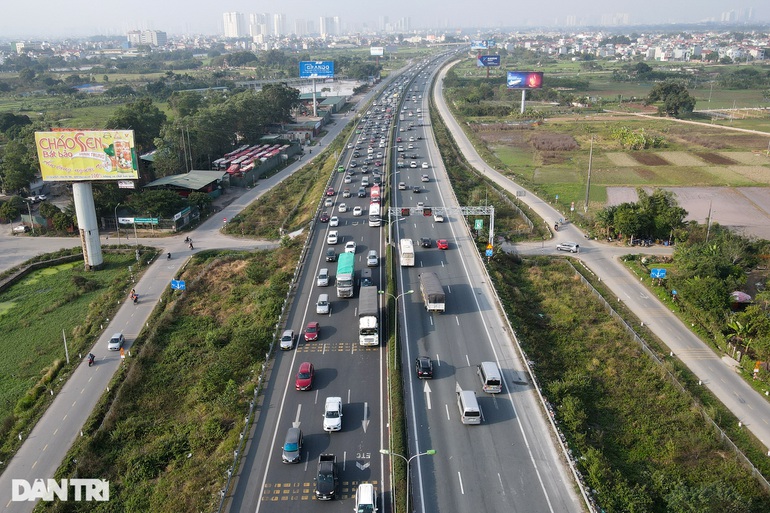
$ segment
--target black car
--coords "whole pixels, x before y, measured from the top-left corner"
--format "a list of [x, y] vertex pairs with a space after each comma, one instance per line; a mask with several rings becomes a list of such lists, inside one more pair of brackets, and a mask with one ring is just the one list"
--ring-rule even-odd
[[415, 361], [415, 368], [418, 378], [423, 379], [432, 379], [433, 375], [433, 366], [432, 361], [430, 357], [424, 356], [418, 356]]
[[336, 252], [334, 248], [328, 248], [326, 252], [326, 256], [325, 258], [327, 262], [332, 262], [336, 261], [337, 255], [336, 257]]
[[330, 217], [328, 213], [326, 212], [322, 212], [319, 217], [319, 221], [323, 223], [328, 223], [330, 219]]
[[432, 246], [432, 242], [430, 238], [424, 237], [420, 239], [420, 246], [425, 248], [429, 248]]
[[421, 191], [421, 190], [420, 186], [413, 186], [413, 193], [420, 193]]

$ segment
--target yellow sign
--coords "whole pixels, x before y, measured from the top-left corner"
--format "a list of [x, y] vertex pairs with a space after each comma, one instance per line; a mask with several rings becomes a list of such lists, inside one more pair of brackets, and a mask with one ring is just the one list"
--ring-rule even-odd
[[486, 249], [493, 249], [493, 245], [490, 243], [488, 243]]
[[75, 130], [64, 130], [51, 132], [35, 132], [35, 139], [43, 180], [48, 181], [134, 180], [138, 179], [138, 167], [133, 130], [111, 130], [97, 131]]

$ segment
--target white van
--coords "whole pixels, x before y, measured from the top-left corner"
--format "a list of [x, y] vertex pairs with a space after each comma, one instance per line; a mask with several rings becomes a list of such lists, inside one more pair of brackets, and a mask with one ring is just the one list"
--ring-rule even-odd
[[470, 390], [463, 390], [458, 383], [456, 387], [457, 403], [460, 414], [460, 419], [463, 424], [481, 424], [481, 412], [474, 392]]
[[489, 393], [500, 393], [502, 390], [502, 380], [500, 370], [495, 362], [488, 361], [480, 363], [477, 368], [477, 373], [481, 381], [483, 391]]
[[328, 294], [320, 294], [316, 306], [316, 314], [327, 315], [330, 311], [330, 307], [329, 298]]
[[372, 483], [360, 483], [356, 492], [356, 502], [354, 511], [357, 513], [373, 513], [377, 511], [376, 502], [376, 491]]

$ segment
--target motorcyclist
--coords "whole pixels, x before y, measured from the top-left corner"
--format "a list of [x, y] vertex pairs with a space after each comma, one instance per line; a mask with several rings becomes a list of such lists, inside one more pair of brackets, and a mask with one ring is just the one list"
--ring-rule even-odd
[[95, 356], [93, 353], [89, 353], [88, 358], [88, 363], [89, 367], [93, 365], [95, 360]]

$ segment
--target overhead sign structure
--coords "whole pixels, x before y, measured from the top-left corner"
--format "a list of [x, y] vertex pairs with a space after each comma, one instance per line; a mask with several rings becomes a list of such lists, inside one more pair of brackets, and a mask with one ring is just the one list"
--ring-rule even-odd
[[383, 47], [370, 47], [370, 55], [373, 56], [383, 56], [385, 48]]
[[510, 89], [538, 89], [542, 88], [543, 82], [543, 72], [533, 72], [507, 71], [507, 87]]
[[299, 64], [299, 70], [300, 78], [334, 78], [334, 61], [301, 61]]
[[476, 219], [474, 223], [474, 228], [475, 230], [479, 230], [483, 229], [483, 219]]
[[84, 181], [107, 180], [138, 180], [138, 160], [135, 147], [133, 130], [110, 130], [98, 131], [76, 130], [63, 130], [47, 132], [35, 132], [35, 140], [43, 181]]
[[500, 55], [479, 55], [477, 58], [477, 67], [489, 67], [500, 66], [501, 62]]

